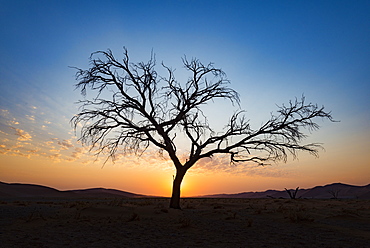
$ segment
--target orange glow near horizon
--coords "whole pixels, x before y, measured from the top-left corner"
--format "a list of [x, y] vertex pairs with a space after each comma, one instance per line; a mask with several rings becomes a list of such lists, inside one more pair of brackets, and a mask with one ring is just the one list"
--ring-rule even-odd
[[[99, 187], [117, 189], [139, 194], [170, 197], [172, 190], [172, 185], [174, 170], [168, 170], [156, 169], [152, 167], [148, 168], [129, 167], [118, 165], [106, 165], [102, 168], [100, 164], [96, 164], [82, 165], [75, 162], [71, 163], [53, 163], [40, 157], [31, 159], [25, 157], [0, 155], [1, 160], [0, 169], [1, 173], [0, 177], [0, 181], [7, 182], [29, 183], [47, 186], [62, 190], [90, 188]], [[286, 168], [293, 167], [294, 173], [281, 176], [265, 175], [257, 175], [235, 174], [223, 172], [210, 172], [200, 173], [195, 169], [190, 169], [183, 179], [181, 193], [183, 197], [190, 197], [210, 194], [233, 193], [237, 193], [251, 191], [263, 191], [269, 189], [283, 190], [285, 187], [290, 188], [294, 188], [298, 186], [302, 188], [307, 188], [337, 182], [347, 183], [357, 185], [364, 185], [369, 183], [368, 176], [363, 172], [369, 169], [358, 170], [356, 173], [352, 172], [352, 178], [346, 170], [338, 173], [330, 170], [337, 168], [346, 168], [341, 165], [335, 164], [326, 164], [326, 171], [315, 172], [316, 169], [310, 172], [304, 165], [298, 167], [290, 165], [275, 165], [269, 168], [260, 168], [264, 171], [270, 170], [274, 171], [280, 167]], [[353, 166], [347, 169], [353, 171]], [[12, 166], [5, 166], [8, 164], [12, 164]]]

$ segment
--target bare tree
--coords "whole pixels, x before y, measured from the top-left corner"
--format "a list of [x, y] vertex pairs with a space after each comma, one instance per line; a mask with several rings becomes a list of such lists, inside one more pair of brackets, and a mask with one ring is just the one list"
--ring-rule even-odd
[[288, 194], [291, 200], [292, 199], [296, 199], [297, 194], [299, 189], [299, 188], [298, 186], [295, 190], [295, 191], [288, 190], [286, 187], [285, 190]]
[[[290, 101], [288, 105], [279, 106], [276, 114], [272, 114], [269, 120], [256, 130], [252, 129], [243, 111], [238, 110], [233, 113], [222, 131], [218, 132], [212, 129], [201, 107], [217, 99], [226, 99], [239, 106], [239, 94], [228, 86], [229, 82], [221, 69], [215, 68], [212, 63], [206, 65], [195, 59], [183, 59], [183, 63], [190, 76], [186, 82], [180, 83], [175, 78], [173, 69], [161, 63], [166, 76], [159, 76], [155, 68], [156, 62], [153, 54], [148, 62], [130, 63], [128, 52], [124, 47], [122, 60], [117, 60], [111, 50], [92, 53], [90, 60], [90, 68], [86, 70], [77, 68], [76, 78], [78, 82], [76, 86], [85, 98], [79, 102], [81, 106], [81, 111], [70, 120], [76, 129], [81, 124], [80, 140], [85, 144], [90, 145], [97, 155], [107, 153], [107, 158], [114, 159], [119, 149], [126, 153], [134, 153], [139, 155], [151, 146], [158, 148], [164, 155], [168, 155], [176, 168], [170, 205], [171, 208], [180, 208], [180, 191], [181, 183], [187, 171], [200, 160], [222, 154], [229, 156], [230, 163], [251, 162], [263, 165], [268, 161], [286, 161], [289, 154], [295, 158], [298, 151], [305, 151], [317, 156], [320, 144], [314, 143], [302, 145], [302, 141], [306, 136], [301, 129], [317, 130], [319, 126], [314, 120], [318, 118], [325, 118], [332, 120], [331, 114], [315, 104], [306, 103], [304, 97]], [[189, 144], [185, 160], [179, 159], [184, 150], [180, 149], [178, 135], [181, 131], [187, 139]], [[94, 95], [88, 100], [86, 96], [89, 89]]]
[[338, 199], [339, 193], [341, 190], [339, 189], [335, 189], [337, 188], [328, 190], [328, 192], [332, 197], [332, 199]]

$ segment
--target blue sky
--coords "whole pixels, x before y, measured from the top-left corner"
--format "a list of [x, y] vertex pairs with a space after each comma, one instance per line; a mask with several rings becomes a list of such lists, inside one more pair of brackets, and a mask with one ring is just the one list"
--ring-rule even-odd
[[[74, 88], [74, 70], [68, 66], [88, 68], [88, 58], [91, 52], [110, 48], [119, 57], [123, 45], [128, 48], [132, 61], [138, 62], [148, 60], [152, 48], [158, 61], [176, 68], [177, 78], [186, 78], [180, 61], [183, 56], [196, 57], [205, 63], [212, 62], [226, 72], [232, 87], [241, 94], [242, 105], [254, 125], [259, 126], [276, 108], [276, 104], [281, 104], [304, 94], [308, 100], [326, 107], [340, 123], [322, 122], [322, 129], [309, 138], [325, 144], [327, 161], [347, 166], [351, 163], [362, 163], [352, 169], [369, 173], [370, 97], [370, 1], [18, 1], [0, 1], [0, 108], [3, 112], [0, 126], [2, 133], [2, 145], [8, 149], [2, 156], [16, 155], [17, 144], [21, 129], [33, 137], [29, 145], [45, 150], [49, 148], [41, 142], [71, 140], [71, 130], [68, 121], [77, 111], [76, 101], [81, 98]], [[318, 158], [302, 164], [302, 168], [308, 169], [310, 163], [325, 163]], [[355, 175], [349, 182], [365, 182], [366, 178], [357, 179]], [[229, 108], [221, 105], [216, 109], [227, 112]], [[344, 150], [352, 155], [342, 158]], [[346, 180], [342, 175], [338, 175], [337, 180]]]

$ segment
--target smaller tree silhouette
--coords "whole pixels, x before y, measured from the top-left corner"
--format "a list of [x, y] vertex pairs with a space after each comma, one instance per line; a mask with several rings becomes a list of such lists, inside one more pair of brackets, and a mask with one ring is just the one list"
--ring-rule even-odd
[[339, 192], [342, 190], [339, 189], [332, 189], [328, 190], [328, 192], [331, 196], [332, 194], [332, 199], [338, 199]]
[[290, 197], [290, 199], [296, 199], [297, 194], [299, 189], [299, 187], [298, 187], [294, 190], [296, 191], [287, 190], [289, 189], [285, 188], [286, 191]]

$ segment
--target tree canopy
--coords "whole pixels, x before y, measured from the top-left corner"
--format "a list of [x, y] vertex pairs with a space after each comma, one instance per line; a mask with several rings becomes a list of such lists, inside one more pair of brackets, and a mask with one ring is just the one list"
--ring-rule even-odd
[[[307, 103], [304, 96], [279, 107], [275, 114], [257, 129], [252, 129], [244, 111], [238, 108], [225, 120], [227, 124], [223, 130], [214, 130], [201, 108], [217, 99], [226, 99], [238, 106], [240, 102], [239, 94], [229, 86], [229, 81], [223, 71], [212, 64], [203, 64], [196, 58], [189, 60], [185, 57], [182, 61], [190, 76], [186, 82], [177, 82], [173, 69], [161, 63], [166, 75], [159, 75], [156, 69], [156, 61], [153, 53], [148, 62], [131, 63], [127, 49], [123, 48], [123, 60], [116, 59], [111, 50], [92, 53], [90, 60], [90, 68], [86, 70], [77, 68], [76, 78], [78, 82], [76, 86], [85, 98], [80, 101], [81, 111], [70, 120], [76, 129], [81, 124], [80, 141], [89, 145], [99, 154], [107, 152], [109, 158], [114, 158], [120, 148], [125, 153], [139, 154], [146, 151], [149, 146], [153, 146], [169, 156], [177, 171], [174, 181], [170, 207], [180, 208], [180, 189], [182, 180], [186, 172], [201, 159], [220, 154], [228, 155], [231, 163], [251, 162], [263, 165], [270, 161], [286, 161], [289, 154], [296, 158], [298, 151], [305, 151], [317, 156], [320, 143], [301, 144], [307, 136], [303, 130], [315, 131], [320, 127], [315, 120], [322, 118], [333, 121], [331, 114], [316, 104]], [[185, 161], [180, 159], [184, 150], [180, 149], [177, 138], [180, 133], [184, 134], [189, 144]], [[92, 97], [86, 98], [88, 90]]]

